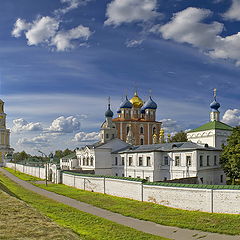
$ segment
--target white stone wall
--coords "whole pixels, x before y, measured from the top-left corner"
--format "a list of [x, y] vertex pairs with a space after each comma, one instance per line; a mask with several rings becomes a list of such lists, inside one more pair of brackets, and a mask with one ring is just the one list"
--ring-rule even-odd
[[141, 201], [151, 202], [170, 207], [188, 210], [221, 213], [227, 213], [240, 214], [240, 190], [226, 190], [193, 188], [173, 187], [146, 185], [139, 182], [120, 179], [102, 178], [80, 176], [63, 173], [63, 184], [85, 190], [109, 194], [115, 196], [133, 199]]
[[37, 167], [29, 166], [18, 164], [8, 162], [8, 163], [4, 164], [9, 168], [16, 169], [16, 170], [26, 174], [34, 176], [40, 178], [45, 179], [45, 168], [41, 167]]

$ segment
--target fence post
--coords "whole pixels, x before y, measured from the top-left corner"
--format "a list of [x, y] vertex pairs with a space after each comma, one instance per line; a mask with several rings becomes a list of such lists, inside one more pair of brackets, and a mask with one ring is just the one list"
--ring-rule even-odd
[[73, 186], [75, 187], [75, 175], [73, 175], [74, 177], [74, 182]]
[[141, 182], [141, 200], [143, 203], [143, 182]]
[[84, 191], [85, 189], [85, 181], [86, 179], [84, 177]]
[[104, 191], [103, 191], [105, 195], [106, 191], [106, 188], [105, 177], [102, 179], [105, 180], [103, 182], [103, 186], [104, 190], [103, 188]]
[[213, 203], [214, 205], [213, 200], [213, 189], [211, 189], [211, 204], [210, 202], [211, 209], [210, 210], [212, 214], [213, 212]]

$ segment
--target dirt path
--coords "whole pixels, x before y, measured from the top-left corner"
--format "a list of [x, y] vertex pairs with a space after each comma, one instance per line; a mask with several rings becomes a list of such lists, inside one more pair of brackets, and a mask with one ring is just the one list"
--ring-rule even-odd
[[31, 184], [16, 177], [4, 169], [0, 168], [0, 171], [4, 173], [8, 177], [12, 180], [20, 185], [25, 188], [36, 193], [54, 200], [88, 213], [104, 218], [117, 223], [130, 227], [143, 232], [168, 238], [172, 239], [181, 240], [190, 240], [194, 239], [209, 240], [240, 240], [240, 236], [233, 236], [214, 233], [202, 232], [203, 231], [184, 229], [175, 227], [165, 226], [151, 222], [124, 216], [120, 214], [111, 212], [73, 199], [42, 189]]

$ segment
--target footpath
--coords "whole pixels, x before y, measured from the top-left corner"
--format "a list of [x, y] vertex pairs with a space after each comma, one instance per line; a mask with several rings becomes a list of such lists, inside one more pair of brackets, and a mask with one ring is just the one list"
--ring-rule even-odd
[[107, 219], [113, 222], [127, 226], [143, 232], [176, 240], [190, 240], [194, 239], [209, 240], [240, 240], [240, 236], [233, 236], [221, 234], [205, 232], [196, 230], [182, 229], [182, 228], [167, 226], [162, 225], [151, 222], [124, 216], [120, 214], [111, 212], [73, 199], [42, 189], [31, 184], [18, 178], [2, 168], [0, 168], [0, 171], [12, 180], [23, 187], [38, 194], [62, 203], [66, 205], [70, 206], [84, 212]]

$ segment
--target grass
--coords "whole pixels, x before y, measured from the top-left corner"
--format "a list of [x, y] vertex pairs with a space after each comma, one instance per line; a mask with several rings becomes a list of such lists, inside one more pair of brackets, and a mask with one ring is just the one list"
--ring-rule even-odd
[[17, 199], [0, 190], [0, 197], [1, 201], [0, 208], [0, 239], [48, 239], [53, 239], [60, 240], [69, 239], [76, 240], [80, 237], [72, 231], [63, 227], [59, 226], [48, 218], [44, 216], [24, 202]]
[[[166, 238], [164, 238], [141, 232], [125, 226], [120, 225], [105, 219], [86, 213], [80, 211], [37, 194], [25, 189], [12, 181], [0, 172], [0, 177], [1, 185], [8, 189], [8, 191], [12, 193], [19, 198], [36, 209], [43, 214], [54, 221], [58, 224], [75, 232], [79, 237], [79, 239], [94, 240], [102, 239], [110, 240], [114, 239], [119, 240], [133, 239], [144, 240], [150, 239], [151, 240], [162, 240]], [[75, 239], [73, 238], [64, 238], [67, 239]], [[50, 238], [43, 238], [46, 239], [52, 239]]]
[[15, 171], [14, 169], [8, 168], [3, 168], [5, 169], [17, 177], [25, 181], [42, 181], [43, 179], [36, 177], [26, 174], [22, 173], [19, 171]]

